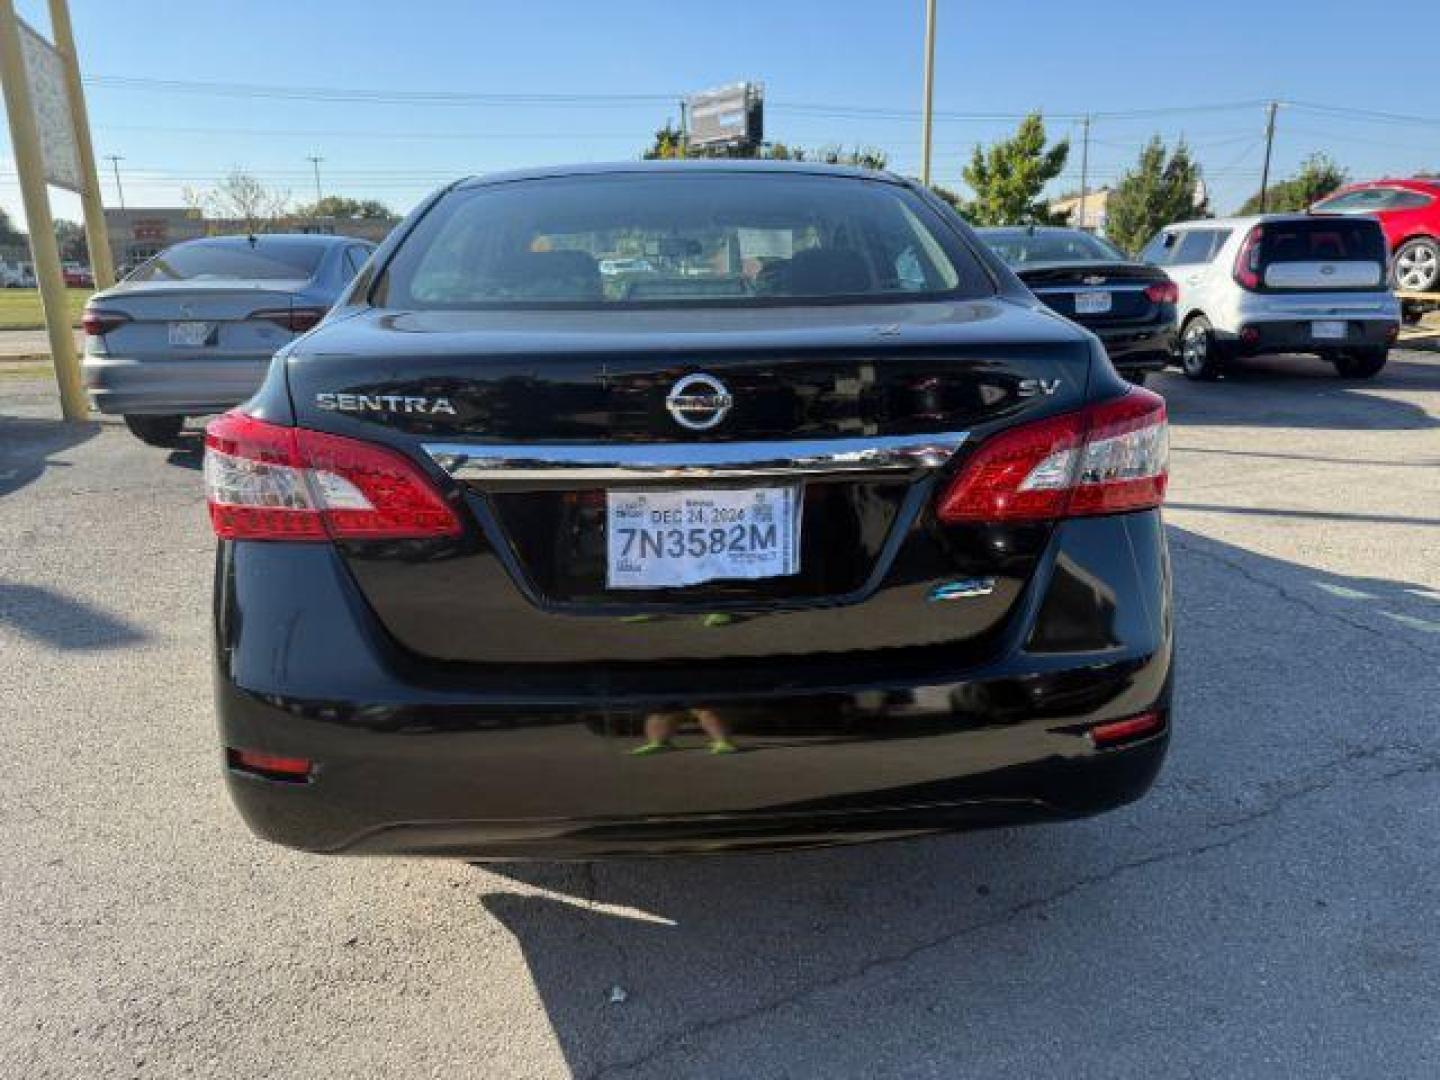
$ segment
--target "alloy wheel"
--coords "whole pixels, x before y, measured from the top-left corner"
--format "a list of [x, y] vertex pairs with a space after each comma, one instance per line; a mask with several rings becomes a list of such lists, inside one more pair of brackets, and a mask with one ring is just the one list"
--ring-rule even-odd
[[1427, 244], [1416, 244], [1405, 249], [1396, 258], [1396, 280], [1406, 291], [1427, 291], [1435, 287], [1440, 276], [1440, 257], [1435, 248]]

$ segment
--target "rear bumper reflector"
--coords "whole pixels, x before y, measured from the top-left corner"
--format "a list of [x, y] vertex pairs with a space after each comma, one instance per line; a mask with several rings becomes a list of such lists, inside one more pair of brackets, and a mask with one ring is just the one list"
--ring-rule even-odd
[[1165, 713], [1157, 711], [1152, 711], [1124, 719], [1098, 725], [1090, 729], [1089, 734], [1094, 745], [1098, 748], [1106, 748], [1148, 737], [1162, 731], [1165, 725]]

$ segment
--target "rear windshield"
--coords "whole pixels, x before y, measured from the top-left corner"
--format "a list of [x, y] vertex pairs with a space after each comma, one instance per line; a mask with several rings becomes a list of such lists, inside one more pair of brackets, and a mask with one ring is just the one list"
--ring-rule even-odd
[[1119, 250], [1104, 240], [1079, 230], [1029, 232], [1018, 230], [990, 231], [982, 230], [980, 234], [985, 243], [1013, 268], [1039, 263], [1070, 262], [1116, 262], [1126, 258]]
[[1322, 219], [1264, 223], [1262, 227], [1261, 257], [1264, 263], [1362, 261], [1382, 262], [1386, 259], [1383, 235], [1377, 223], [1367, 220]]
[[318, 266], [325, 249], [322, 245], [311, 243], [282, 242], [257, 238], [254, 243], [196, 241], [177, 245], [162, 252], [135, 270], [127, 281], [204, 280], [242, 279], [247, 280], [309, 280]]
[[379, 305], [412, 310], [528, 307], [550, 305], [607, 308], [654, 305], [714, 306], [852, 299], [858, 301], [935, 296], [971, 297], [993, 293], [993, 285], [975, 257], [923, 201], [893, 182], [803, 174], [708, 173], [608, 174], [525, 181], [457, 190], [426, 215], [389, 264], [372, 297]]

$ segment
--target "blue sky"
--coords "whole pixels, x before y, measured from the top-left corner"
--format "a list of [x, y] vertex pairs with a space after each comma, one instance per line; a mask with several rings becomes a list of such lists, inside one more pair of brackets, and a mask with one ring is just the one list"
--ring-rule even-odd
[[[325, 192], [379, 198], [401, 211], [449, 177], [525, 164], [635, 157], [676, 108], [681, 93], [747, 78], [767, 86], [767, 136], [792, 144], [861, 143], [886, 149], [897, 172], [918, 173], [923, 0], [824, 0], [435, 2], [405, 4], [194, 0], [163, 5], [71, 0], [98, 155], [119, 154], [128, 205], [177, 205], [183, 186], [204, 187], [237, 166], [304, 200], [315, 194], [307, 155], [319, 155]], [[1286, 107], [1280, 112], [1274, 173], [1282, 177], [1312, 150], [1329, 150], [1358, 178], [1440, 168], [1436, 42], [1440, 40], [1440, 2], [1405, 4], [1367, 26], [1352, 4], [1317, 0], [1211, 0], [1196, 4], [1098, 0], [1081, 3], [940, 1], [935, 109], [956, 114], [1017, 114], [1036, 107], [1053, 116], [1252, 103], [1246, 107], [1096, 119], [1091, 152], [1092, 185], [1117, 178], [1152, 132], [1189, 138], [1204, 166], [1218, 209], [1231, 209], [1259, 184], [1265, 99], [1400, 114], [1430, 113], [1428, 125]], [[560, 102], [422, 103], [224, 93], [139, 88], [124, 79], [389, 92], [564, 95]], [[955, 187], [971, 145], [1002, 135], [1015, 122], [954, 117], [936, 123], [936, 180]], [[7, 143], [0, 167], [0, 206], [21, 218]], [[43, 0], [19, 0], [21, 17], [48, 29]], [[55, 191], [56, 214], [78, 217], [78, 200]], [[1057, 188], [1079, 186], [1079, 146]], [[102, 161], [106, 205], [116, 202], [109, 164]], [[1053, 135], [1073, 134], [1073, 120], [1054, 119]], [[855, 108], [893, 111], [891, 116], [845, 115]]]

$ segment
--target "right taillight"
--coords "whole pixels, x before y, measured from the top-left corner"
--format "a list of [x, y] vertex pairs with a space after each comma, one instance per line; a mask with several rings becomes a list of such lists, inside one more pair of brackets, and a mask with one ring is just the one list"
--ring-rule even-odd
[[225, 539], [319, 541], [330, 539], [396, 539], [453, 536], [462, 532], [459, 518], [417, 466], [395, 451], [366, 442], [325, 433], [270, 424], [240, 412], [230, 412], [211, 422], [206, 431], [204, 469], [208, 504], [215, 533]]
[[1165, 281], [1152, 284], [1145, 288], [1144, 294], [1149, 301], [1160, 304], [1175, 304], [1178, 299], [1178, 287], [1174, 282]]
[[1168, 478], [1168, 432], [1164, 399], [1150, 391], [1134, 387], [1123, 396], [1001, 432], [979, 445], [940, 499], [936, 513], [944, 523], [1032, 521], [1132, 511], [1161, 505]]
[[319, 307], [293, 307], [295, 308], [258, 310], [250, 313], [249, 318], [267, 321], [294, 333], [304, 333], [318, 325], [327, 313], [327, 309]]
[[1237, 253], [1233, 269], [1233, 277], [1237, 284], [1248, 290], [1258, 290], [1261, 284], [1260, 267], [1260, 247], [1263, 231], [1262, 227], [1257, 225], [1250, 230]]

